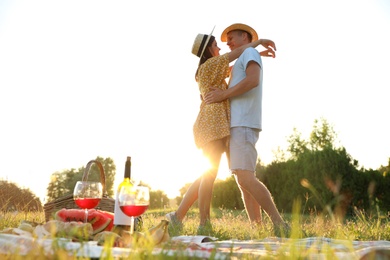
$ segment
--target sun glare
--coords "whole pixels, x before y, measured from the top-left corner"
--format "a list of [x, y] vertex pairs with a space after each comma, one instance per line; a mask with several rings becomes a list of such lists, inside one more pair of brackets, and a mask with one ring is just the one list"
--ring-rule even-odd
[[[162, 190], [166, 193], [169, 198], [175, 198], [176, 196], [180, 196], [180, 189], [186, 185], [186, 184], [194, 182], [198, 178], [211, 167], [208, 159], [202, 154], [201, 150], [196, 150], [192, 152], [191, 158], [192, 164], [188, 167], [184, 167], [186, 172], [173, 173], [169, 176], [171, 176], [170, 180], [163, 183], [155, 184], [151, 185], [153, 190]], [[222, 157], [217, 177], [219, 179], [226, 179], [230, 174], [228, 165], [227, 160], [225, 154]]]
[[[200, 176], [203, 172], [207, 171], [210, 167], [210, 163], [208, 159], [204, 156], [200, 150], [198, 150], [196, 158], [198, 159], [198, 166], [194, 169], [197, 174], [194, 178], [196, 178]], [[223, 154], [221, 160], [218, 172], [217, 178], [220, 179], [226, 179], [229, 175], [230, 177], [230, 171], [228, 166], [228, 162], [225, 154]]]

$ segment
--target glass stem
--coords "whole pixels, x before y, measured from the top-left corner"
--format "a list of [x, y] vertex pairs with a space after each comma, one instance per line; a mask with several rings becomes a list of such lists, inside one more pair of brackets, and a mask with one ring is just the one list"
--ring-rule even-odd
[[131, 216], [131, 220], [130, 223], [131, 221], [130, 230], [130, 234], [133, 234], [134, 230], [134, 218], [135, 217]]
[[86, 207], [85, 212], [85, 221], [83, 222], [87, 223], [88, 219], [88, 210]]

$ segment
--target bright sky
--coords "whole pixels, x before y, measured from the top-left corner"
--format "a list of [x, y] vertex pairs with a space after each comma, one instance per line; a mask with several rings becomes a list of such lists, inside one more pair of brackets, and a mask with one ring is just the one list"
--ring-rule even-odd
[[[191, 52], [192, 43], [198, 33], [210, 33], [213, 27], [222, 54], [230, 49], [218, 39], [223, 29], [234, 22], [246, 23], [256, 29], [260, 37], [275, 40], [277, 48], [277, 58], [263, 58], [264, 67], [263, 128], [257, 147], [262, 161], [267, 164], [274, 158], [273, 151], [279, 147], [286, 149], [286, 140], [295, 127], [307, 138], [315, 120], [324, 117], [335, 128], [342, 146], [364, 167], [376, 169], [381, 165], [386, 165], [390, 156], [389, 118], [390, 2], [386, 0], [340, 0], [218, 1], [201, 0], [197, 1], [166, 0], [134, 1], [106, 1], [0, 0], [0, 178], [18, 183], [22, 187], [30, 188], [37, 196], [43, 198], [52, 173], [82, 166], [98, 156], [113, 158], [117, 168], [117, 182], [122, 178], [126, 156], [132, 156], [132, 176], [149, 184], [154, 189], [164, 190], [170, 197], [177, 196], [182, 185], [193, 181], [201, 174], [204, 162], [193, 141], [192, 128], [200, 104], [198, 91], [194, 76], [198, 60]], [[223, 179], [229, 176], [225, 160], [218, 176]]]

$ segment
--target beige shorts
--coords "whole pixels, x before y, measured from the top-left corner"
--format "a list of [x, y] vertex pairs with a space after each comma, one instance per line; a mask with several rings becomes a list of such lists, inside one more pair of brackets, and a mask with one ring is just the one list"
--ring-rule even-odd
[[246, 127], [231, 127], [230, 146], [230, 169], [233, 174], [235, 170], [242, 170], [255, 171], [256, 167], [257, 160], [258, 154], [255, 146], [259, 138], [259, 129], [250, 128]]

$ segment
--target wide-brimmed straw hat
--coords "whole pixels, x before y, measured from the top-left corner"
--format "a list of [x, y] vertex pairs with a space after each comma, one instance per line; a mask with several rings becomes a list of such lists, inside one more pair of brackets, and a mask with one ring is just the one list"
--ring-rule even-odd
[[202, 57], [207, 46], [214, 30], [215, 27], [215, 25], [210, 34], [198, 34], [195, 39], [192, 48], [192, 53], [200, 58]]
[[247, 32], [252, 35], [252, 42], [258, 40], [258, 35], [256, 31], [251, 27], [247, 25], [240, 23], [236, 23], [231, 25], [224, 30], [221, 35], [221, 41], [223, 42], [227, 42], [227, 34], [232, 31], [237, 30], [239, 30]]

